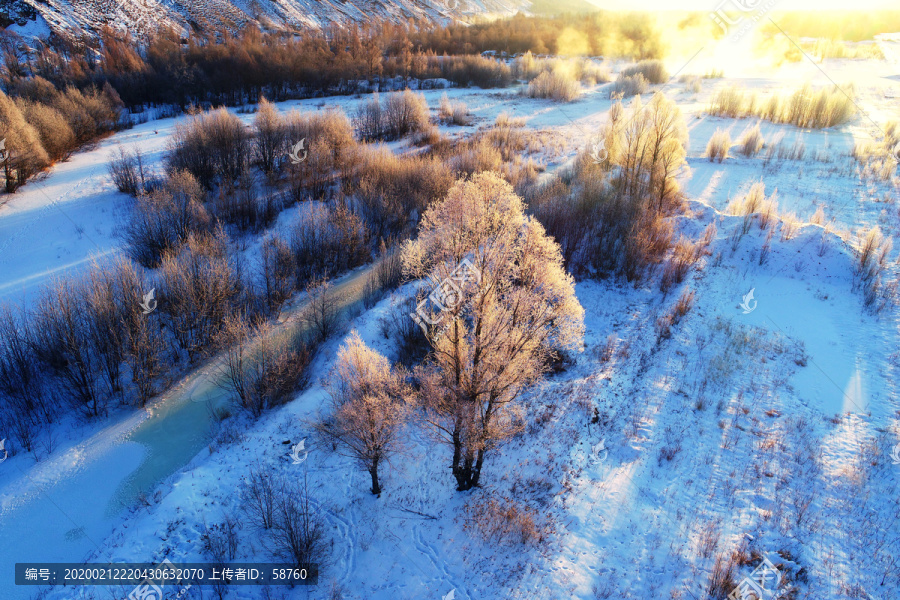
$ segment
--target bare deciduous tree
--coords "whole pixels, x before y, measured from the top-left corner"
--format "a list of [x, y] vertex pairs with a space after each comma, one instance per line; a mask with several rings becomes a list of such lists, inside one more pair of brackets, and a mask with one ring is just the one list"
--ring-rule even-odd
[[674, 198], [678, 188], [675, 176], [683, 163], [686, 153], [684, 146], [687, 140], [686, 126], [676, 103], [659, 93], [645, 107], [638, 98], [634, 99], [626, 116], [621, 109], [616, 110], [618, 118], [610, 120], [602, 134], [607, 143], [610, 164], [619, 166], [621, 170], [616, 182], [621, 193], [629, 198], [653, 200], [658, 212], [667, 208], [666, 203]]
[[496, 175], [484, 172], [467, 181], [457, 182], [445, 199], [432, 205], [424, 215], [417, 241], [408, 242], [403, 251], [404, 273], [409, 277], [426, 277], [436, 285], [446, 284], [463, 259], [470, 261], [473, 275], [457, 283], [460, 289], [442, 314], [431, 316], [446, 328], [433, 327], [428, 334], [434, 359], [419, 372], [429, 421], [438, 434], [453, 450], [451, 467], [460, 491], [478, 486], [486, 453], [522, 428], [521, 411], [515, 402], [524, 388], [540, 379], [559, 350], [579, 348], [583, 335], [583, 310], [575, 297], [573, 280], [564, 270], [560, 249], [535, 219], [524, 216], [524, 205], [511, 186]]
[[313, 356], [313, 350], [301, 337], [277, 336], [265, 325], [251, 325], [241, 313], [227, 318], [221, 331], [217, 336], [217, 344], [225, 350], [224, 387], [236, 395], [241, 406], [257, 417], [268, 408], [283, 404], [291, 392], [301, 388], [308, 379], [306, 370]]
[[335, 367], [328, 384], [332, 407], [331, 414], [315, 424], [316, 430], [328, 439], [336, 443], [339, 451], [356, 459], [370, 474], [373, 494], [380, 496], [379, 465], [400, 449], [400, 434], [409, 412], [408, 400], [412, 397], [412, 390], [404, 381], [402, 373], [393, 371], [387, 359], [366, 346], [357, 333], [353, 332], [348, 340], [340, 349]]
[[270, 531], [271, 540], [273, 544], [272, 550], [275, 555], [290, 560], [297, 567], [310, 565], [312, 563], [323, 564], [327, 556], [327, 545], [326, 524], [320, 511], [314, 507], [310, 497], [307, 483], [304, 478], [303, 482], [284, 482], [276, 489], [275, 516], [273, 526]]
[[307, 306], [303, 313], [303, 318], [318, 343], [324, 341], [336, 331], [338, 323], [338, 312], [336, 299], [331, 292], [331, 285], [327, 278], [324, 277], [312, 280], [306, 287], [307, 299]]
[[274, 105], [264, 98], [260, 98], [258, 110], [254, 120], [254, 125], [256, 130], [255, 145], [255, 157], [264, 173], [269, 174], [274, 172], [286, 150], [287, 140], [283, 121]]
[[191, 233], [180, 252], [167, 252], [162, 261], [162, 296], [159, 309], [167, 316], [178, 344], [188, 352], [192, 361], [209, 343], [222, 327], [233, 308], [233, 302], [238, 292], [238, 280], [228, 260], [224, 232], [220, 230], [216, 236], [195, 236]]
[[277, 312], [281, 306], [290, 296], [293, 290], [294, 266], [291, 249], [283, 239], [277, 236], [271, 236], [264, 239], [261, 246], [260, 272], [262, 279], [263, 292], [267, 309], [271, 312]]

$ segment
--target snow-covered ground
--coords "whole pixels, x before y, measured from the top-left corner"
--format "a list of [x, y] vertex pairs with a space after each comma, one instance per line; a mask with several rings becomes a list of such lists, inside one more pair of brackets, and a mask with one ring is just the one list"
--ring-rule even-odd
[[[466, 494], [455, 492], [447, 453], [414, 427], [407, 452], [386, 469], [382, 497], [368, 493], [368, 476], [350, 461], [312, 443], [308, 461], [295, 466], [288, 455], [292, 443], [314, 439], [307, 425], [325, 398], [322, 382], [346, 333], [355, 328], [369, 346], [393, 358], [397, 348], [381, 334], [380, 320], [392, 309], [390, 297], [354, 319], [317, 357], [313, 385], [290, 404], [248, 424], [237, 441], [210, 445], [207, 439], [154, 476], [159, 486], [138, 506], [109, 508], [121, 484], [144, 468], [147, 447], [124, 433], [196, 391], [192, 380], [163, 397], [145, 414], [123, 415], [74, 435], [41, 464], [21, 453], [0, 464], [0, 537], [7, 542], [0, 565], [0, 597], [27, 598], [31, 590], [10, 585], [12, 563], [24, 561], [205, 561], [202, 529], [234, 515], [243, 521], [236, 561], [267, 561], [270, 556], [242, 512], [243, 481], [256, 466], [293, 479], [306, 476], [333, 543], [317, 589], [278, 589], [271, 598], [325, 598], [339, 586], [347, 599], [393, 600], [431, 598], [492, 599], [703, 598], [715, 557], [744, 547], [789, 557], [802, 599], [897, 598], [896, 574], [880, 585], [900, 547], [897, 537], [899, 467], [889, 455], [900, 439], [898, 322], [895, 308], [871, 316], [851, 284], [856, 229], [876, 224], [893, 237], [898, 228], [897, 187], [864, 179], [849, 154], [857, 140], [878, 139], [878, 127], [900, 116], [898, 67], [890, 62], [828, 61], [761, 70], [725, 66], [726, 79], [704, 80], [697, 95], [675, 81], [664, 90], [684, 112], [690, 135], [688, 166], [680, 177], [691, 210], [676, 226], [694, 239], [712, 222], [719, 232], [709, 251], [682, 286], [695, 290], [696, 304], [668, 338], [658, 341], [653, 324], [676, 301], [680, 289], [664, 297], [651, 282], [640, 286], [584, 281], [575, 290], [586, 312], [585, 349], [565, 372], [552, 376], [524, 399], [532, 426], [486, 460], [482, 489]], [[43, 180], [27, 184], [0, 209], [0, 241], [8, 258], [0, 271], [0, 299], [28, 304], [51, 276], [80, 270], [94, 257], [122, 252], [114, 231], [128, 199], [114, 190], [106, 175], [105, 160], [116, 145], [139, 148], [157, 164], [176, 120], [167, 118], [123, 132], [55, 167]], [[762, 122], [766, 143], [802, 141], [807, 151], [804, 160], [764, 162], [763, 156], [712, 163], [701, 155], [716, 128], [729, 129], [734, 140], [756, 121], [710, 117], [702, 112], [716, 87], [735, 83], [763, 92], [829, 80], [855, 83], [864, 113], [848, 125], [819, 132]], [[550, 135], [542, 159], [549, 171], [565, 164], [590, 143], [609, 108], [608, 85], [599, 85], [570, 105], [523, 98], [513, 90], [448, 90], [450, 97], [465, 101], [476, 119], [468, 128], [442, 128], [445, 133], [461, 134], [489, 124], [503, 111]], [[732, 235], [743, 219], [722, 213], [729, 202], [759, 180], [804, 222], [821, 206], [832, 227], [807, 224], [786, 241], [776, 232], [765, 260], [759, 260], [766, 235], [755, 226], [735, 245]], [[534, 509], [543, 540], [533, 545], [481, 538], [465, 516], [481, 502], [502, 496]], [[351, 115], [356, 97], [285, 103], [279, 108], [340, 106]], [[51, 590], [47, 599], [105, 598], [106, 590]], [[710, 48], [682, 71], [701, 74], [718, 49]], [[240, 587], [227, 598], [268, 599], [261, 588]], [[428, 91], [428, 103], [436, 109], [441, 91]], [[739, 305], [752, 288], [749, 312]]]

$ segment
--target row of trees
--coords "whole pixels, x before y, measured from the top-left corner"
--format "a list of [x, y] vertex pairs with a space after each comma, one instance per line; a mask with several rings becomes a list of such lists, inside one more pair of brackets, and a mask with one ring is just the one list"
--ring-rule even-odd
[[64, 159], [76, 148], [120, 126], [122, 102], [115, 90], [107, 84], [101, 89], [91, 87], [84, 91], [68, 85], [62, 92], [47, 80], [37, 77], [18, 82], [12, 98], [0, 90], [0, 139], [4, 139], [7, 157], [2, 166], [5, 191], [10, 193], [53, 162]]
[[470, 26], [380, 22], [354, 27], [329, 27], [297, 33], [259, 31], [253, 27], [244, 28], [237, 37], [226, 31], [191, 31], [185, 35], [164, 28], [141, 42], [107, 29], [96, 40], [86, 37], [72, 38], [55, 34], [33, 48], [7, 31], [0, 44], [4, 66], [2, 86], [8, 89], [24, 78], [38, 76], [51, 80], [57, 87], [111, 84], [130, 107], [150, 103], [170, 103], [183, 106], [204, 101], [234, 103], [265, 93], [277, 99], [320, 91], [348, 92], [355, 89], [355, 82], [375, 77], [447, 78], [462, 85], [508, 85], [510, 74], [495, 61], [475, 57], [487, 50], [521, 53], [620, 56], [640, 59], [661, 57], [662, 47], [650, 15], [599, 13], [589, 16], [548, 18], [519, 16]]

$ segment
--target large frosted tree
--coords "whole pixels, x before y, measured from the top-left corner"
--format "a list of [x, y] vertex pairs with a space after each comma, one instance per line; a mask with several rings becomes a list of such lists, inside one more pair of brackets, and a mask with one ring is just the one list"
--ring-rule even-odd
[[575, 295], [573, 281], [565, 271], [558, 244], [547, 236], [541, 224], [524, 214], [524, 204], [508, 183], [492, 173], [483, 173], [455, 184], [446, 198], [433, 204], [424, 214], [417, 239], [406, 244], [402, 256], [405, 276], [425, 279], [440, 292], [420, 307], [420, 322], [425, 323], [433, 357], [419, 372], [428, 422], [452, 450], [451, 468], [460, 491], [478, 486], [486, 453], [520, 430], [523, 424], [518, 397], [525, 388], [540, 379], [559, 350], [581, 348], [584, 312]]

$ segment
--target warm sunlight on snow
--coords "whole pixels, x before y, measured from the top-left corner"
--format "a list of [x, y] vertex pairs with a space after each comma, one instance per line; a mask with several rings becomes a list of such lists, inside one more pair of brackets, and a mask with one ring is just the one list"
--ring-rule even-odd
[[900, 83], [900, 14], [891, 3], [863, 0], [848, 12], [836, 1], [620, 2], [627, 10], [598, 12], [579, 0], [179, 2], [27, 2], [0, 4], [0, 600], [895, 600], [900, 584]]

